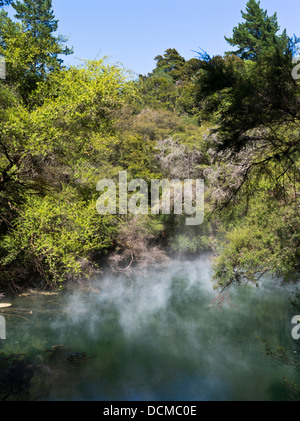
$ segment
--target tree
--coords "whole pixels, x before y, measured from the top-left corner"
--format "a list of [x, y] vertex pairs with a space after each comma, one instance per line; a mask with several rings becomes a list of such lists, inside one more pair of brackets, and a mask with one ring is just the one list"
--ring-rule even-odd
[[62, 61], [60, 55], [73, 53], [70, 49], [64, 46], [65, 40], [62, 36], [54, 36], [54, 33], [57, 29], [57, 22], [54, 18], [53, 12], [51, 8], [51, 0], [44, 1], [38, 0], [26, 0], [23, 4], [19, 2], [13, 3], [13, 6], [17, 12], [16, 17], [22, 21], [17, 23], [8, 17], [8, 13], [3, 10], [0, 13], [0, 55], [4, 55], [6, 62], [6, 84], [13, 85], [17, 88], [24, 101], [28, 104], [30, 95], [36, 88], [38, 82], [43, 80], [53, 71], [63, 68]]
[[184, 80], [190, 81], [191, 80], [196, 76], [201, 67], [201, 60], [200, 60], [197, 58], [193, 58], [185, 62], [182, 71], [181, 78]]
[[7, 6], [11, 4], [13, 0], [0, 0], [0, 7]]
[[181, 78], [181, 73], [183, 69], [185, 63], [185, 59], [181, 56], [176, 49], [172, 48], [166, 50], [163, 56], [159, 55], [154, 58], [157, 63], [154, 72], [163, 72], [168, 74], [176, 81]]
[[201, 116], [212, 121], [215, 127], [208, 141], [216, 159], [211, 161], [216, 165], [216, 170], [210, 169], [212, 205], [218, 210], [217, 217], [224, 235], [215, 267], [215, 283], [225, 291], [234, 283], [253, 281], [257, 282], [265, 272], [289, 281], [295, 273], [299, 273], [299, 175], [299, 147], [300, 143], [299, 120], [299, 84], [292, 76], [292, 60], [298, 38], [289, 38], [285, 31], [280, 35], [276, 35], [279, 29], [276, 14], [270, 17], [260, 8], [259, 2], [249, 0], [247, 4], [247, 13], [242, 14], [246, 22], [234, 28], [232, 38], [226, 40], [232, 45], [240, 47], [237, 52], [211, 58], [207, 54], [202, 57], [202, 64], [197, 80], [198, 98], [201, 103]]
[[59, 36], [57, 37], [53, 35], [58, 30], [58, 20], [55, 19], [53, 10], [52, 9], [52, 0], [25, 0], [22, 4], [19, 0], [12, 5], [16, 12], [15, 17], [21, 21], [24, 33], [25, 32], [35, 40], [36, 44], [44, 46], [51, 45], [52, 47], [51, 51], [45, 48], [37, 53], [32, 66], [34, 73], [42, 76], [52, 70], [59, 68], [62, 63], [62, 59], [58, 58], [58, 55], [63, 54], [67, 55], [72, 53], [72, 50], [62, 45], [66, 42], [66, 38]]
[[98, 181], [112, 175], [118, 168], [115, 157], [119, 152], [120, 146], [114, 132], [113, 119], [123, 103], [127, 87], [124, 73], [115, 66], [109, 66], [100, 61], [87, 63], [85, 67], [65, 69], [51, 73], [45, 81], [39, 83], [35, 93], [35, 107], [32, 109], [24, 105], [9, 86], [0, 84], [0, 266], [0, 282], [15, 278], [23, 279], [30, 274], [38, 274], [49, 284], [55, 284], [69, 276], [76, 274], [85, 263], [88, 270], [91, 255], [111, 246], [113, 233], [115, 227], [114, 216], [99, 215], [96, 210], [96, 201], [98, 194], [95, 187]]
[[155, 69], [146, 76], [140, 75], [138, 83], [138, 89], [143, 99], [144, 105], [154, 108], [160, 108], [172, 110], [181, 113], [194, 115], [197, 111], [195, 100], [195, 89], [194, 80], [201, 65], [201, 60], [194, 58], [187, 61], [180, 55], [176, 49], [168, 48], [163, 55], [159, 55], [155, 57], [157, 63]]
[[246, 12], [241, 12], [245, 23], [239, 23], [238, 26], [233, 28], [233, 36], [230, 38], [225, 37], [226, 41], [233, 46], [237, 46], [239, 50], [229, 53], [233, 53], [244, 59], [257, 60], [259, 55], [276, 44], [288, 46], [289, 42], [285, 29], [281, 35], [276, 35], [280, 28], [277, 21], [277, 14], [268, 17], [267, 11], [260, 8], [260, 1], [249, 0], [246, 6]]
[[161, 108], [170, 110], [174, 110], [176, 105], [176, 101], [178, 94], [174, 81], [170, 74], [165, 72], [162, 70], [156, 70], [148, 76], [140, 76], [137, 87], [141, 97], [144, 106], [149, 106], [154, 109]]

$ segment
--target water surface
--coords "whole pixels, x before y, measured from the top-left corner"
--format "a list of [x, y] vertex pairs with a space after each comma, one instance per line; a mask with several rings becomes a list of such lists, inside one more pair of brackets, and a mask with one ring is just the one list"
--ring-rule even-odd
[[[217, 294], [211, 284], [211, 265], [209, 259], [201, 258], [195, 261], [172, 261], [161, 270], [155, 270], [132, 278], [108, 276], [94, 283], [92, 291], [77, 291], [56, 296], [33, 296], [14, 299], [12, 308], [4, 312], [6, 320], [6, 340], [1, 341], [2, 371], [0, 378], [0, 399], [13, 400], [80, 400], [115, 401], [148, 400], [152, 401], [289, 400], [291, 396], [284, 383], [284, 378], [300, 383], [299, 372], [295, 368], [279, 364], [276, 360], [267, 355], [262, 341], [266, 341], [273, 347], [285, 347], [292, 356], [296, 356], [300, 345], [291, 336], [291, 320], [294, 312], [289, 300], [294, 286], [283, 287], [273, 281], [265, 279], [259, 289], [250, 285], [237, 287], [230, 292], [229, 300], [221, 307], [212, 304]], [[9, 393], [4, 393], [4, 386], [10, 374], [17, 384], [11, 383]], [[15, 371], [11, 371], [10, 363], [14, 363]]]

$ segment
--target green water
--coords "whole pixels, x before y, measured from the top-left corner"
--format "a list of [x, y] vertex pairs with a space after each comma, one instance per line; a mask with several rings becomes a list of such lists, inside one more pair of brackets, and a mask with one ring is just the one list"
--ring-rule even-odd
[[[291, 319], [296, 314], [289, 300], [294, 286], [284, 287], [269, 280], [264, 280], [260, 289], [252, 286], [234, 288], [230, 294], [230, 300], [221, 307], [211, 305], [216, 295], [210, 282], [211, 266], [208, 259], [204, 258], [196, 261], [173, 261], [164, 268], [134, 278], [107, 276], [102, 280], [95, 283], [93, 291], [78, 291], [55, 296], [35, 296], [19, 298], [12, 301], [13, 308], [0, 312], [6, 318], [6, 339], [1, 341], [0, 356], [0, 400], [77, 400], [116, 401], [147, 400], [153, 401], [288, 400], [292, 398], [290, 391], [286, 388], [284, 380], [300, 382], [299, 371], [290, 366], [282, 365], [266, 354], [262, 340], [266, 341], [273, 347], [284, 346], [292, 357], [298, 358], [299, 343], [291, 337]], [[64, 345], [54, 351], [52, 345]]]

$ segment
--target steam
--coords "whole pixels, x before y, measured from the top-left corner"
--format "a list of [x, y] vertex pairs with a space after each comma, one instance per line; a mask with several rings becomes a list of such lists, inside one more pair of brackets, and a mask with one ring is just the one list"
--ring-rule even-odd
[[[134, 277], [106, 275], [104, 279], [96, 280], [91, 291], [81, 291], [66, 296], [64, 311], [52, 321], [51, 327], [56, 333], [59, 342], [80, 350], [85, 346], [97, 356], [96, 369], [90, 374], [99, 373], [107, 380], [115, 371], [119, 374], [110, 386], [106, 383], [101, 396], [108, 399], [116, 398], [126, 400], [136, 396], [137, 390], [143, 399], [182, 399], [177, 390], [184, 391], [184, 396], [190, 391], [189, 398], [197, 400], [232, 399], [241, 396], [256, 399], [260, 392], [262, 398], [268, 398], [270, 382], [281, 381], [283, 374], [273, 361], [266, 354], [258, 338], [264, 338], [273, 346], [290, 344], [291, 339], [288, 315], [290, 287], [286, 289], [268, 280], [259, 288], [250, 286], [233, 288], [229, 301], [221, 308], [212, 304], [216, 294], [211, 281], [212, 273], [211, 261], [207, 255], [198, 259], [190, 261], [172, 260], [166, 263], [163, 269], [155, 269]], [[93, 398], [95, 391], [91, 386], [89, 398]], [[164, 379], [173, 379], [169, 383]], [[147, 379], [146, 384], [140, 379]]]
[[[164, 322], [171, 316], [174, 322], [175, 313], [170, 302], [175, 300], [179, 302], [187, 294], [191, 294], [192, 290], [199, 291], [206, 300], [208, 305], [215, 294], [211, 282], [211, 266], [208, 258], [204, 257], [193, 262], [181, 261], [172, 261], [165, 264], [163, 270], [152, 270], [141, 276], [128, 278], [125, 274], [121, 276], [108, 275], [105, 279], [94, 282], [94, 288], [88, 293], [78, 292], [69, 297], [65, 307], [64, 316], [51, 323], [55, 330], [63, 329], [66, 324], [73, 326], [84, 325], [87, 333], [93, 337], [101, 332], [101, 328], [110, 320], [117, 322], [118, 327], [125, 336], [131, 336], [138, 332], [140, 335], [140, 329], [153, 325], [155, 318], [156, 324]], [[179, 289], [175, 287], [176, 282]]]

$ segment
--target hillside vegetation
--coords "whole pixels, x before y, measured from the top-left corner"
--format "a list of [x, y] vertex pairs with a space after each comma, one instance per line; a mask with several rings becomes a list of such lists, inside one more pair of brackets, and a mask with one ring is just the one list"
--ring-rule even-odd
[[[224, 291], [236, 282], [257, 282], [266, 273], [291, 281], [299, 275], [299, 146], [300, 139], [299, 82], [294, 70], [298, 39], [287, 35], [286, 31], [280, 33], [276, 15], [268, 16], [256, 0], [249, 0], [241, 23], [233, 29], [232, 38], [225, 38], [235, 50], [213, 58], [203, 51], [191, 60], [185, 60], [174, 47], [155, 57], [156, 65], [152, 72], [134, 79], [126, 70], [103, 59], [96, 61], [87, 61], [76, 67], [66, 68], [59, 56], [73, 53], [66, 45], [66, 38], [54, 36], [57, 26], [51, 1], [26, 0], [13, 3], [17, 20], [11, 20], [3, 7], [0, 13], [0, 53], [6, 60], [6, 77], [0, 83], [0, 287], [16, 291], [26, 287], [61, 288], [72, 282], [81, 281], [101, 271], [103, 262], [110, 262], [113, 270], [125, 270], [136, 265], [142, 268], [176, 254], [195, 255], [209, 250], [215, 256], [214, 286]], [[189, 227], [185, 226], [185, 215], [99, 215], [95, 205], [99, 196], [96, 186], [100, 179], [113, 179], [117, 184], [120, 171], [128, 171], [128, 179], [144, 179], [150, 188], [152, 179], [205, 179], [205, 218], [203, 224]]]

